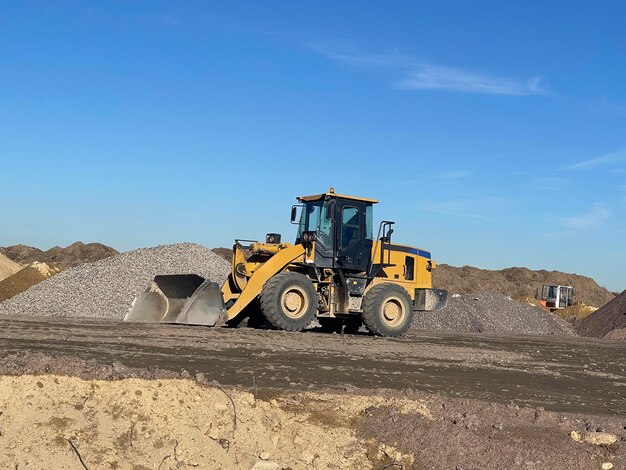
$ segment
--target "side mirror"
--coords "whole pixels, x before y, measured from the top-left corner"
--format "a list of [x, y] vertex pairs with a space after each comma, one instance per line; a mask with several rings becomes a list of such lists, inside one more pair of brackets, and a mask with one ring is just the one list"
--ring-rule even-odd
[[333, 201], [326, 203], [326, 219], [329, 220], [333, 220], [334, 216], [335, 208], [335, 202]]
[[299, 222], [298, 212], [298, 208], [302, 208], [302, 206], [300, 205], [293, 205], [291, 211], [291, 215], [290, 220], [292, 224], [298, 224]]

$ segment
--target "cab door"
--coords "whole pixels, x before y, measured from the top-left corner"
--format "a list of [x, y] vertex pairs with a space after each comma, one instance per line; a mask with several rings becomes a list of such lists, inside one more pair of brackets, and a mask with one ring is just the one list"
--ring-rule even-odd
[[336, 261], [338, 267], [361, 272], [366, 270], [369, 260], [365, 253], [365, 204], [357, 201], [345, 200], [339, 202], [336, 208], [336, 228], [337, 252]]

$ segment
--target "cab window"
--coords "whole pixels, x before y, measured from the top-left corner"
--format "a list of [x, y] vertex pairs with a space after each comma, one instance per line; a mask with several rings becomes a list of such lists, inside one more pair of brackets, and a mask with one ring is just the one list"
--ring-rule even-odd
[[359, 239], [359, 230], [360, 226], [359, 221], [359, 211], [357, 207], [345, 206], [342, 210], [341, 244], [341, 247], [345, 248], [354, 242]]

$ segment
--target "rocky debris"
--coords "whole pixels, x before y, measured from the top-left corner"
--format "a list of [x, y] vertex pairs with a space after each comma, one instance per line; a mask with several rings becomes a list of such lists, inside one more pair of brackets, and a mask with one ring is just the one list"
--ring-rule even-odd
[[612, 300], [615, 296], [604, 288], [598, 285], [593, 279], [583, 276], [555, 271], [537, 270], [516, 267], [499, 270], [487, 270], [469, 266], [457, 267], [444, 264], [440, 264], [433, 272], [433, 282], [435, 287], [445, 289], [452, 293], [467, 294], [483, 291], [493, 291], [519, 299], [530, 297], [534, 298], [538, 288], [545, 284], [571, 285], [576, 287], [575, 299], [591, 306], [600, 307]]
[[19, 271], [22, 267], [21, 265], [15, 262], [4, 255], [0, 252], [0, 281], [1, 281], [14, 274]]
[[57, 355], [53, 356], [45, 353], [23, 351], [13, 352], [5, 350], [0, 350], [0, 376], [10, 375], [18, 376], [48, 374], [74, 376], [86, 379], [109, 380], [118, 380], [132, 378], [153, 379], [180, 378], [180, 373], [153, 367], [136, 368], [128, 367], [119, 362], [103, 363], [94, 359], [86, 360], [73, 356]]
[[255, 463], [251, 469], [252, 470], [282, 470], [284, 467], [280, 464], [276, 462], [260, 460]]
[[438, 330], [500, 333], [538, 335], [575, 335], [574, 330], [569, 324], [557, 316], [542, 308], [523, 304], [501, 294], [492, 292], [482, 292], [468, 296], [456, 294], [451, 295], [445, 310], [415, 313], [412, 329], [437, 331]]
[[[357, 434], [364, 442], [373, 439], [379, 442], [393, 444], [398, 452], [414, 456], [417, 466], [396, 468], [496, 469], [530, 469], [565, 468], [575, 470], [610, 468], [625, 468], [626, 456], [622, 443], [626, 437], [626, 430], [622, 429], [623, 419], [618, 415], [600, 415], [594, 416], [576, 413], [564, 413], [537, 409], [530, 407], [432, 395], [428, 396], [419, 395], [425, 405], [431, 412], [431, 418], [410, 413], [390, 415], [388, 406], [370, 408], [358, 423]], [[596, 428], [603, 427], [608, 432], [575, 431], [577, 437], [581, 436], [581, 441], [573, 440], [571, 429], [585, 429], [586, 425]]]
[[60, 272], [59, 268], [49, 266], [45, 263], [33, 262], [19, 271], [0, 282], [0, 301], [6, 300], [18, 294], [39, 283]]
[[15, 245], [7, 247], [0, 247], [0, 253], [2, 253], [14, 261], [23, 264], [28, 264], [34, 262], [44, 262], [50, 265], [56, 266], [62, 270], [77, 266], [81, 264], [93, 262], [119, 254], [116, 250], [100, 243], [85, 243], [78, 241], [66, 247], [60, 247], [56, 246], [46, 251], [36, 248], [24, 245]]
[[10, 299], [0, 303], [0, 314], [81, 317], [92, 317], [122, 319], [127, 312], [134, 298], [147, 287], [156, 274], [196, 274], [221, 284], [226, 278], [230, 270], [229, 265], [207, 248], [197, 244], [183, 243], [140, 249], [124, 253], [89, 264], [85, 264], [69, 269], [58, 274]]
[[601, 308], [581, 321], [577, 327], [578, 332], [584, 336], [605, 337], [612, 339], [619, 339], [625, 337], [624, 333], [619, 330], [626, 328], [626, 291], [624, 291], [612, 301]]
[[626, 328], [620, 328], [612, 330], [603, 337], [604, 339], [615, 340], [626, 340]]
[[576, 431], [571, 431], [570, 436], [574, 441], [579, 442], [585, 442], [593, 445], [604, 446], [608, 446], [613, 444], [618, 441], [618, 436], [610, 433], [602, 432], [592, 432], [588, 433]]

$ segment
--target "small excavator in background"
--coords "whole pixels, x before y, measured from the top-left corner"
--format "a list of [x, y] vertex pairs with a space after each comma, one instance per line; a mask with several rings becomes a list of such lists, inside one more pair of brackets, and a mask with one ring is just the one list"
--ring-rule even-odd
[[563, 309], [572, 306], [574, 302], [574, 298], [575, 288], [572, 286], [550, 285], [544, 285], [538, 290], [536, 298], [539, 302], [551, 311]]
[[383, 336], [399, 336], [406, 333], [412, 322], [414, 311], [438, 310], [446, 307], [448, 292], [432, 288], [432, 270], [437, 267], [429, 251], [392, 242], [393, 221], [381, 221], [376, 239], [373, 233], [373, 205], [379, 201], [373, 199], [337, 194], [332, 187], [329, 192], [311, 196], [301, 196], [291, 210], [291, 222], [298, 226], [294, 244], [282, 242], [280, 234], [268, 233], [265, 242], [237, 239], [233, 247], [231, 274], [222, 286], [194, 274], [156, 276], [150, 287], [135, 299], [125, 321], [177, 323], [212, 326], [238, 323], [256, 307], [274, 328], [300, 332], [316, 319], [326, 331], [356, 332], [363, 323], [372, 334]]

